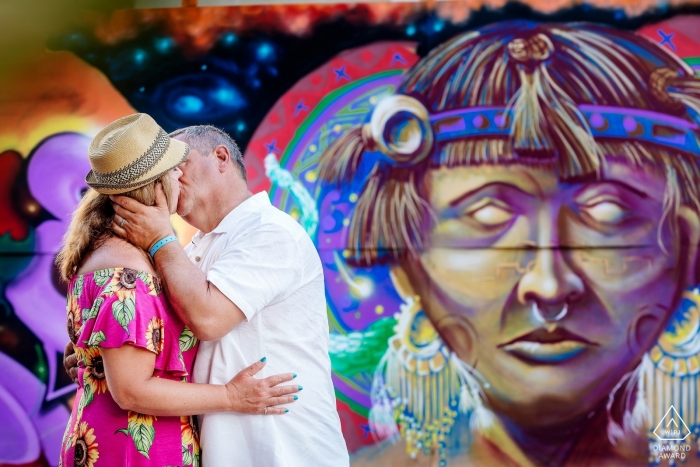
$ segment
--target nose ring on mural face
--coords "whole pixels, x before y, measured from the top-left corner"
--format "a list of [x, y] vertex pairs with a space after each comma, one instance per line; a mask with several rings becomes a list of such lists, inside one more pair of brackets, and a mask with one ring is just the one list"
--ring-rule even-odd
[[565, 302], [560, 312], [554, 316], [550, 317], [545, 317], [542, 313], [537, 302], [533, 300], [531, 309], [534, 318], [538, 323], [544, 324], [546, 329], [551, 332], [556, 326], [556, 322], [560, 321], [562, 319], [567, 315], [568, 309], [568, 304]]

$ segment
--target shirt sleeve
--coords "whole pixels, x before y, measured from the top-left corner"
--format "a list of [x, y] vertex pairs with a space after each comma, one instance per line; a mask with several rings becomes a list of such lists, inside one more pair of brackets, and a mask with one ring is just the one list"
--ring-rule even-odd
[[77, 347], [86, 348], [96, 347], [107, 348], [117, 348], [127, 344], [142, 348], [156, 354], [154, 369], [167, 372], [178, 377], [188, 375], [182, 356], [179, 340], [183, 326], [179, 322], [168, 310], [168, 306], [160, 290], [160, 285], [157, 279], [143, 272], [124, 268], [93, 272], [94, 281], [102, 290], [90, 308], [83, 308], [80, 318], [82, 322]]
[[207, 279], [241, 310], [248, 321], [263, 308], [290, 295], [301, 274], [301, 264], [298, 246], [291, 233], [278, 224], [267, 224], [247, 235], [229, 242], [208, 273]]

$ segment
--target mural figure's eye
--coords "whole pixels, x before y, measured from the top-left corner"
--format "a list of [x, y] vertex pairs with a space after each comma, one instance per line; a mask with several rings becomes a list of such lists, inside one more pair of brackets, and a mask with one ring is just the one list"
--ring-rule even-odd
[[515, 214], [510, 208], [500, 201], [490, 198], [484, 198], [475, 203], [468, 208], [466, 215], [483, 225], [487, 227], [498, 227], [512, 220]]
[[624, 220], [627, 216], [627, 209], [619, 203], [608, 198], [598, 197], [589, 201], [580, 209], [595, 221], [602, 224], [617, 224]]

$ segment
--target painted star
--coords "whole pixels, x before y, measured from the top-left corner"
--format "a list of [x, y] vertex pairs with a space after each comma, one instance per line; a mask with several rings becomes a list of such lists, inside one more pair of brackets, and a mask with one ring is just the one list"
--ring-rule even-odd
[[394, 54], [391, 63], [390, 61], [390, 66], [396, 63], [399, 63], [406, 64], [406, 62], [402, 55], [398, 53], [396, 53], [397, 54]]
[[280, 152], [278, 148], [276, 148], [275, 143], [276, 145], [276, 140], [274, 140], [270, 143], [265, 145], [265, 147], [268, 151], [268, 153]]
[[296, 105], [295, 110], [293, 116], [296, 117], [300, 111], [308, 111], [309, 109], [308, 107], [304, 105], [304, 101], [302, 98]]
[[671, 33], [667, 34], [659, 28], [658, 32], [662, 39], [661, 38], [660, 45], [663, 45], [662, 46], [667, 44], [671, 49], [675, 51], [676, 49], [675, 45], [673, 44], [672, 40], [675, 34], [676, 33]]
[[363, 431], [363, 439], [367, 437], [368, 434], [374, 433], [374, 430], [368, 425], [370, 424], [365, 425], [361, 424], [359, 426]]
[[335, 75], [336, 73], [336, 81], [340, 81], [339, 80], [344, 78], [348, 80], [348, 82], [352, 78], [347, 74], [345, 70], [345, 66], [344, 66], [338, 69], [334, 69]]

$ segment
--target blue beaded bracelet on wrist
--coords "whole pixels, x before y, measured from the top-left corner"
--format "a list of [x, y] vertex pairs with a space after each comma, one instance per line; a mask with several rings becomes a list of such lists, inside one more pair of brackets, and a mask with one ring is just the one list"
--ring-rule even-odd
[[171, 235], [164, 238], [160, 240], [152, 246], [149, 252], [150, 256], [153, 258], [155, 254], [160, 248], [169, 243], [174, 241], [178, 241], [177, 237]]

